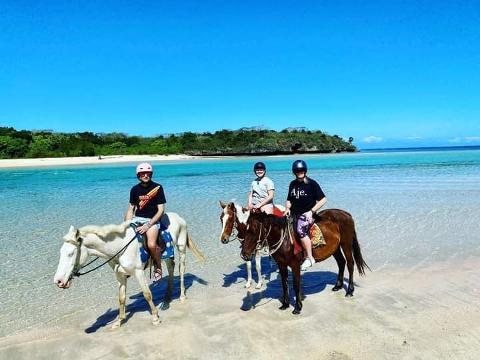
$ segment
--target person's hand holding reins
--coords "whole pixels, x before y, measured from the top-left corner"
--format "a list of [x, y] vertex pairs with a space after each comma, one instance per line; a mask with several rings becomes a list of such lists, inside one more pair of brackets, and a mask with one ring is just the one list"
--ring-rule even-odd
[[285, 210], [283, 214], [285, 217], [289, 217], [290, 215], [290, 209], [285, 209]]
[[146, 232], [150, 229], [151, 225], [148, 223], [144, 223], [146, 224], [141, 225], [143, 226], [137, 227], [137, 232], [141, 234], [147, 233]]

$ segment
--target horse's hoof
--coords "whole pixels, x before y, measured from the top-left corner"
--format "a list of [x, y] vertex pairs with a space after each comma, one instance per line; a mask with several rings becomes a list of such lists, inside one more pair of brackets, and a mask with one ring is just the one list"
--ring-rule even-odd
[[160, 324], [161, 322], [158, 316], [155, 318], [155, 316], [152, 320], [152, 325], [155, 325], [156, 326]]
[[336, 292], [337, 291], [341, 290], [343, 287], [343, 285], [335, 285], [332, 289], [332, 291]]
[[353, 297], [353, 290], [351, 291], [347, 291], [346, 295], [344, 296], [347, 297]]
[[299, 309], [295, 308], [292, 312], [292, 314], [297, 315], [299, 315], [301, 313], [301, 309]]
[[117, 320], [112, 324], [111, 329], [111, 330], [115, 330], [119, 328], [120, 328], [120, 327], [122, 324], [122, 320], [119, 319]]
[[263, 284], [262, 283], [258, 283], [255, 287], [255, 289], [261, 289]]
[[163, 302], [162, 302], [160, 306], [160, 310], [163, 311], [168, 310], [170, 307], [170, 302], [165, 301]]
[[185, 295], [181, 295], [180, 297], [180, 301], [181, 303], [185, 302], [186, 298], [186, 296]]
[[245, 289], [246, 287], [247, 289], [251, 287], [251, 282], [249, 281], [247, 281], [245, 285]]
[[289, 308], [289, 304], [284, 304], [278, 308], [281, 310], [285, 310]]

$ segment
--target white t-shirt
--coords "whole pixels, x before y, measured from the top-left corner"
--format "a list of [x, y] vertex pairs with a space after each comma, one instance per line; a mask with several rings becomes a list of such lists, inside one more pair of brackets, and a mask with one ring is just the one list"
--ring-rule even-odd
[[[268, 195], [268, 191], [271, 190], [275, 190], [273, 181], [266, 176], [265, 176], [260, 180], [255, 179], [251, 184], [252, 200], [252, 205], [256, 205], [261, 203]], [[269, 202], [269, 203], [273, 203], [273, 200]]]

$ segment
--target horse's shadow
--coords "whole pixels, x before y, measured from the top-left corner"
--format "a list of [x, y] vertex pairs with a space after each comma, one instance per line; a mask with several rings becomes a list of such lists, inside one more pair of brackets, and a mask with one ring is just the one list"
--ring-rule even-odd
[[[248, 291], [242, 302], [240, 309], [246, 311], [262, 306], [271, 301], [277, 298], [280, 303], [283, 296], [283, 291], [280, 273], [276, 278], [268, 282], [264, 290], [256, 292], [252, 292]], [[335, 285], [338, 274], [330, 271], [310, 271], [302, 274], [302, 300], [304, 299], [309, 295], [319, 293], [325, 290], [327, 285]], [[291, 304], [295, 304], [294, 298], [295, 294], [293, 287], [293, 278], [290, 270], [288, 282], [289, 286], [289, 299]], [[347, 287], [344, 283], [344, 288], [346, 291]], [[348, 281], [345, 277], [344, 281]], [[266, 300], [263, 303], [262, 300]]]
[[[129, 297], [129, 299], [134, 299], [131, 303], [126, 305], [126, 317], [124, 323], [128, 322], [131, 317], [136, 313], [141, 312], [150, 311], [150, 308], [144, 298], [142, 291]], [[149, 286], [152, 293], [152, 299], [156, 307], [161, 303], [160, 310], [163, 311], [169, 309], [169, 303], [165, 301], [164, 296], [166, 294], [168, 283], [167, 284], [168, 278], [165, 278], [158, 284], [153, 283]], [[106, 326], [117, 318], [120, 310], [109, 308], [104, 314], [100, 315], [92, 325], [85, 329], [85, 333], [94, 333], [99, 329]], [[196, 282], [202, 285], [208, 285], [207, 281], [192, 274], [186, 273], [184, 279], [185, 287], [186, 291]], [[180, 298], [180, 291], [179, 276], [174, 277], [172, 296], [172, 301]]]
[[[238, 282], [246, 281], [247, 275], [246, 265], [247, 264], [243, 263], [237, 266], [238, 269], [228, 274], [223, 274], [224, 279], [223, 287], [229, 287], [233, 284], [240, 283]], [[270, 281], [272, 274], [276, 272], [278, 268], [275, 262], [270, 256], [261, 257], [261, 265], [263, 276], [265, 280]], [[255, 261], [252, 261], [252, 276], [254, 279], [258, 279], [258, 275], [256, 270]]]

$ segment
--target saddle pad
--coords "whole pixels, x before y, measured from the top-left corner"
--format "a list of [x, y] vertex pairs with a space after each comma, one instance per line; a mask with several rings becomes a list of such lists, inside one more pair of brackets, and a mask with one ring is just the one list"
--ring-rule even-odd
[[273, 211], [273, 215], [277, 217], [283, 217], [284, 215], [283, 216], [283, 211], [278, 208], [279, 207], [274, 206]]
[[319, 246], [326, 245], [326, 242], [322, 232], [319, 226], [315, 223], [311, 226], [309, 233], [310, 233], [310, 238], [312, 243], [312, 247], [315, 248]]

